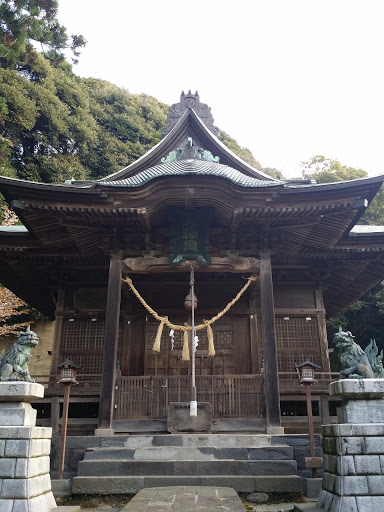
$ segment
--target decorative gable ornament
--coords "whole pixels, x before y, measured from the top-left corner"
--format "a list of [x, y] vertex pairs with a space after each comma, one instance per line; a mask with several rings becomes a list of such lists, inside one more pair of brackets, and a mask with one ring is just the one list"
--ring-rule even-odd
[[193, 95], [190, 89], [186, 95], [183, 90], [180, 97], [180, 102], [172, 105], [169, 108], [168, 115], [166, 121], [166, 126], [162, 128], [161, 133], [164, 138], [174, 127], [183, 115], [188, 109], [192, 109], [201, 119], [210, 131], [217, 137], [219, 133], [219, 128], [213, 125], [214, 121], [212, 116], [211, 109], [208, 105], [200, 102], [201, 101], [197, 90]]
[[193, 145], [192, 137], [188, 137], [188, 141], [186, 145], [175, 150], [170, 152], [167, 157], [162, 158], [161, 161], [162, 163], [166, 163], [178, 160], [198, 159], [201, 160], [219, 163], [219, 156], [214, 157], [211, 152], [202, 148]]

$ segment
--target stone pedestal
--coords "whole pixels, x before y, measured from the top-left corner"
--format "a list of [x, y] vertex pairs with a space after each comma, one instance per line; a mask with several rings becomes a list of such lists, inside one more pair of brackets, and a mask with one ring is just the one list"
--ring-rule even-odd
[[208, 402], [198, 402], [197, 407], [197, 416], [190, 416], [190, 402], [170, 402], [168, 409], [167, 427], [169, 433], [182, 432], [210, 432], [212, 428], [212, 404]]
[[360, 380], [348, 379], [335, 382], [330, 385], [330, 394], [340, 396], [344, 401], [342, 405], [338, 410], [338, 424], [323, 426], [324, 475], [322, 489], [317, 504], [318, 509], [330, 512], [373, 512], [384, 511], [384, 379], [366, 379]]
[[0, 512], [47, 512], [57, 507], [51, 490], [51, 484], [49, 472], [50, 464], [50, 452], [52, 428], [35, 427], [36, 417], [36, 412], [30, 405], [30, 400], [44, 397], [44, 387], [38, 384], [25, 382], [0, 382]]

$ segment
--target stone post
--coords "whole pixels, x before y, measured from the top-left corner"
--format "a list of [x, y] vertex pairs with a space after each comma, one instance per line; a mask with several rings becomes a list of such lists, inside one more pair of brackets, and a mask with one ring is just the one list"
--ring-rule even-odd
[[338, 395], [344, 400], [338, 411], [338, 423], [330, 425], [323, 426], [324, 473], [321, 493], [315, 506], [302, 507], [297, 504], [295, 510], [313, 512], [378, 512], [384, 511], [384, 379], [346, 379], [330, 383], [330, 395]]
[[36, 412], [28, 402], [44, 396], [44, 387], [40, 384], [18, 381], [5, 381], [0, 383], [0, 512], [47, 512], [57, 507], [51, 489], [51, 484], [49, 472], [50, 464], [50, 453], [52, 429], [44, 427], [36, 427]]

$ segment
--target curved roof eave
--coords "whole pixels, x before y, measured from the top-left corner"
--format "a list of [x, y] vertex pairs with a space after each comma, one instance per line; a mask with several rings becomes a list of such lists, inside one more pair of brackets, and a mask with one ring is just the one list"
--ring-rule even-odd
[[[347, 193], [350, 191], [356, 192], [361, 191], [361, 204], [357, 204], [353, 207], [356, 209], [356, 214], [352, 221], [344, 232], [341, 238], [348, 236], [352, 229], [357, 223], [364, 213], [378, 192], [384, 181], [384, 175], [379, 175], [381, 176], [362, 178], [354, 180], [327, 183], [292, 186], [287, 185], [276, 193], [275, 197], [285, 197], [291, 195], [298, 195], [303, 196], [311, 194], [320, 194], [324, 195], [328, 192], [333, 193], [343, 192]], [[365, 200], [367, 200], [367, 204], [363, 204]]]
[[[307, 194], [315, 192], [324, 193], [324, 191], [329, 190], [336, 191], [351, 187], [360, 187], [364, 185], [372, 186], [373, 189], [377, 188], [377, 191], [384, 182], [384, 175], [381, 175], [373, 177], [360, 178], [354, 180], [340, 181], [325, 183], [295, 184], [286, 183], [286, 186], [280, 192], [281, 195], [298, 194], [296, 193]], [[378, 192], [374, 192], [374, 195]]]
[[236, 155], [230, 150], [214, 135], [193, 110], [188, 109], [182, 116], [170, 132], [156, 145], [134, 162], [124, 168], [101, 179], [95, 182], [116, 181], [127, 178], [140, 171], [153, 166], [160, 162], [161, 158], [176, 148], [179, 141], [179, 134], [185, 126], [191, 119], [195, 124], [196, 128], [209, 142], [215, 149], [219, 153], [218, 157], [224, 157], [229, 163], [226, 164], [244, 172], [252, 177], [266, 181], [279, 181], [272, 177], [257, 170]]
[[67, 183], [63, 184], [51, 183], [38, 182], [6, 177], [0, 176], [0, 190], [5, 189], [11, 189], [16, 190], [17, 188], [27, 190], [54, 191], [66, 193], [72, 193], [99, 194], [100, 192], [94, 187], [93, 182], [85, 182], [81, 185], [74, 185]]

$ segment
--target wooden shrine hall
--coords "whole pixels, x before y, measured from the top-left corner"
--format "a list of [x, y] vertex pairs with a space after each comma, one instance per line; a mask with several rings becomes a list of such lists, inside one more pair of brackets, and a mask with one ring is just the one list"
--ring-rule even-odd
[[[384, 176], [319, 185], [309, 180], [279, 181], [249, 166], [221, 143], [209, 107], [192, 93], [182, 94], [179, 103], [171, 105], [161, 141], [146, 154], [119, 172], [96, 181], [68, 181], [61, 185], [0, 178], [0, 191], [23, 225], [0, 228], [0, 282], [37, 309], [55, 319], [51, 383], [55, 382], [56, 365], [68, 358], [80, 367], [78, 394], [93, 394], [99, 404], [98, 429], [112, 432], [114, 421], [125, 419], [164, 419], [170, 401], [190, 401], [191, 360], [183, 360], [183, 332], [163, 328], [159, 352], [152, 351], [159, 324], [124, 280], [128, 275], [144, 302], [162, 317], [166, 316], [175, 325], [191, 324], [191, 312], [184, 309], [184, 300], [189, 291], [190, 268], [193, 261], [195, 292], [198, 302], [194, 317], [197, 325], [212, 318], [237, 296], [251, 275], [257, 276], [229, 311], [212, 324], [215, 356], [209, 356], [207, 330], [199, 330], [195, 361], [197, 401], [211, 402], [215, 418], [263, 418], [267, 428], [280, 426], [282, 393], [291, 398], [301, 393], [294, 367], [308, 359], [319, 366], [326, 383], [331, 378], [325, 319], [353, 302], [384, 278], [384, 227], [355, 226], [383, 183]], [[61, 392], [53, 383], [46, 396]]]

